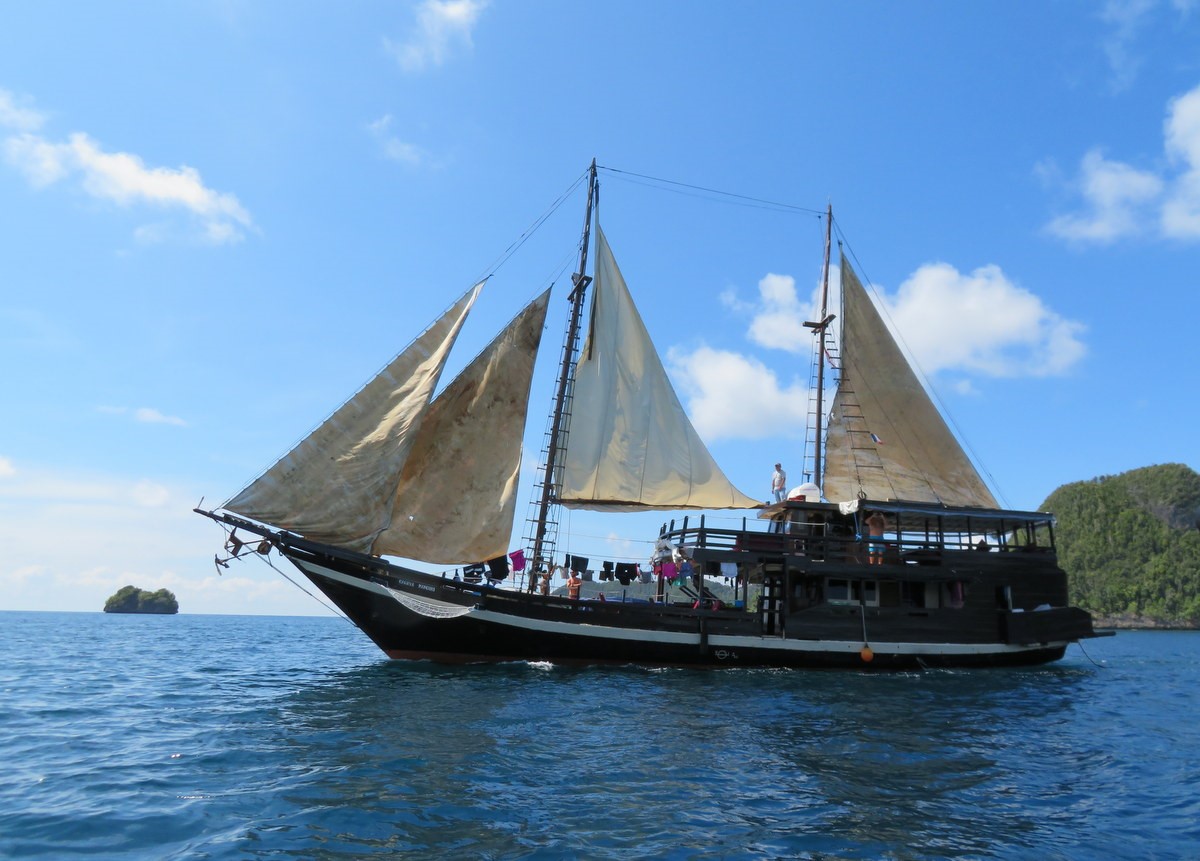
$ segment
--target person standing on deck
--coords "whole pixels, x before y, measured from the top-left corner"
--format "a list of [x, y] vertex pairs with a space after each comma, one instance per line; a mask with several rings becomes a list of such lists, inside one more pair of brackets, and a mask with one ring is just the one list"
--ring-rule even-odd
[[567, 581], [568, 599], [579, 599], [582, 581], [577, 571], [571, 570]]
[[865, 525], [867, 529], [869, 558], [869, 565], [883, 564], [883, 557], [885, 546], [882, 538], [886, 524], [883, 514], [879, 511], [873, 511], [865, 518]]
[[771, 486], [774, 502], [781, 502], [785, 500], [786, 494], [786, 473], [783, 469], [780, 463], [776, 463], [771, 478]]

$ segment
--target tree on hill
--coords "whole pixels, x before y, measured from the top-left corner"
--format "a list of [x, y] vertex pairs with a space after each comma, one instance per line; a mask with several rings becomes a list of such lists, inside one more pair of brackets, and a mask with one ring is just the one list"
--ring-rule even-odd
[[103, 612], [133, 613], [137, 612], [138, 604], [139, 588], [128, 584], [120, 589], [106, 601]]
[[104, 612], [113, 613], [178, 614], [178, 603], [174, 594], [164, 588], [152, 593], [134, 586], [128, 585], [120, 589], [105, 602]]
[[1165, 464], [1061, 486], [1043, 504], [1042, 509], [1056, 513], [1059, 562], [1069, 576], [1072, 602], [1101, 616], [1132, 616], [1159, 623], [1190, 625], [1200, 623], [1200, 474], [1182, 464]]
[[178, 604], [174, 594], [165, 589], [160, 589], [152, 593], [142, 591], [139, 596], [139, 605], [143, 612], [173, 614], [178, 612]]

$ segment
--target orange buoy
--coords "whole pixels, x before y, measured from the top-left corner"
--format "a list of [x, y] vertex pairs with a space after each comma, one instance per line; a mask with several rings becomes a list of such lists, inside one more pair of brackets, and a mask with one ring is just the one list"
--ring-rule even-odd
[[867, 645], [865, 645], [860, 651], [860, 656], [863, 661], [867, 663], [872, 662], [874, 655], [873, 650]]

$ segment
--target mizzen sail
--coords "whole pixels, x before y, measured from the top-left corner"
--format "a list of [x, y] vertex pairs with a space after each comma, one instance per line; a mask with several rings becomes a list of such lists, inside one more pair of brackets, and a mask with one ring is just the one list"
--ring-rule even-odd
[[362, 552], [370, 552], [376, 536], [390, 525], [397, 483], [452, 346], [483, 282], [472, 288], [357, 393], [280, 460], [223, 506], [228, 511], [300, 534], [312, 540]]
[[688, 418], [674, 390], [626, 285], [602, 230], [597, 226], [597, 248], [591, 326], [575, 370], [570, 419], [558, 502], [569, 508], [607, 510], [752, 508], [762, 504], [737, 490], [717, 465]]
[[869, 499], [937, 502], [954, 506], [996, 507], [995, 500], [921, 384], [843, 254], [841, 261], [843, 316], [841, 342], [842, 360], [841, 381], [832, 405], [826, 441], [826, 460], [823, 481], [825, 498], [834, 501], [848, 501], [862, 494]]

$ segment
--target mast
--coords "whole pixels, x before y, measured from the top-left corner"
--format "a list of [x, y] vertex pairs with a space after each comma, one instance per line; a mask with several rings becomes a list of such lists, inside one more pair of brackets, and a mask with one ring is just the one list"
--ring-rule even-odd
[[[586, 289], [593, 279], [585, 273], [588, 255], [592, 214], [598, 195], [597, 168], [595, 158], [589, 168], [588, 193], [578, 269], [572, 276], [573, 289], [569, 296], [571, 308], [551, 422], [550, 438], [545, 467], [541, 496], [538, 507], [532, 552], [532, 571], [536, 573], [545, 572], [542, 576], [549, 576], [550, 560], [543, 558], [550, 506], [555, 502], [557, 483], [555, 479], [557, 460], [563, 434], [566, 403]], [[533, 591], [537, 577], [529, 577], [529, 591]]]
[[836, 315], [828, 315], [828, 301], [829, 271], [831, 248], [832, 206], [827, 203], [825, 242], [824, 246], [820, 316], [820, 322], [805, 322], [804, 326], [812, 329], [817, 340], [817, 384], [816, 399], [813, 482], [822, 489], [822, 446], [823, 398], [825, 358], [824, 351], [826, 332]]

